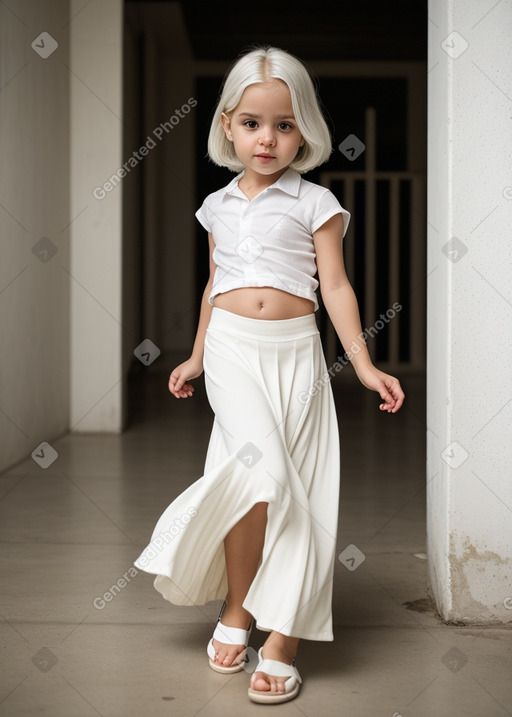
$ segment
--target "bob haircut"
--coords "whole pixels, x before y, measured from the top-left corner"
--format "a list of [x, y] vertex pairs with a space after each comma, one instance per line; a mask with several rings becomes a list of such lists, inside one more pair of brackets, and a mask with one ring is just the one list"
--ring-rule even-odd
[[295, 119], [305, 142], [289, 166], [293, 170], [304, 173], [324, 163], [332, 152], [331, 137], [320, 107], [320, 102], [312, 78], [304, 64], [294, 56], [283, 50], [268, 45], [244, 52], [231, 66], [226, 74], [220, 98], [213, 117], [208, 139], [208, 154], [213, 163], [236, 172], [241, 172], [245, 168], [236, 155], [232, 142], [227, 139], [221, 123], [222, 111], [231, 119], [232, 114], [239, 103], [245, 89], [252, 84], [264, 82], [274, 78], [284, 81], [289, 88]]

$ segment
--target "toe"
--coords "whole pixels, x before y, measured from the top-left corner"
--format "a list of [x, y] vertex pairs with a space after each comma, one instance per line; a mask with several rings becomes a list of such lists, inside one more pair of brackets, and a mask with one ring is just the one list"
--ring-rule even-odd
[[236, 648], [235, 649], [231, 648], [227, 652], [224, 658], [223, 663], [225, 666], [229, 666], [234, 665], [238, 662], [238, 654], [239, 654]]
[[214, 639], [213, 646], [218, 658], [213, 660], [217, 664], [225, 666], [230, 666], [235, 665], [244, 659], [245, 645], [235, 646], [228, 646], [215, 640]]
[[252, 687], [255, 690], [262, 691], [262, 692], [271, 690], [270, 682], [268, 677], [265, 673], [261, 672], [257, 672], [253, 674]]
[[285, 678], [281, 678], [283, 679], [276, 679], [273, 688], [274, 691], [280, 693], [284, 693], [285, 691], [285, 686], [284, 681], [285, 683]]
[[253, 678], [252, 685], [252, 689], [259, 691], [266, 692], [270, 691], [273, 692], [283, 693], [286, 691], [285, 687], [286, 677], [278, 678], [271, 677], [263, 672], [255, 672]]
[[218, 664], [223, 664], [226, 655], [226, 651], [222, 644], [215, 640], [214, 639], [213, 645], [215, 652], [215, 656], [213, 661]]

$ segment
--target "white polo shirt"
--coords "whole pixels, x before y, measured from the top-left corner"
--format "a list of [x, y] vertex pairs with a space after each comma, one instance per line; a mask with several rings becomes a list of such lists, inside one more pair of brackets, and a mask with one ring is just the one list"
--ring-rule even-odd
[[329, 189], [305, 180], [295, 170], [289, 169], [278, 180], [249, 201], [237, 184], [245, 172], [237, 175], [227, 186], [208, 195], [195, 215], [205, 229], [212, 234], [215, 244], [213, 259], [217, 266], [209, 300], [210, 305], [217, 294], [241, 287], [274, 287], [313, 301], [317, 310], [319, 306], [316, 293], [319, 283], [314, 277], [317, 272], [312, 234], [335, 214], [342, 213], [344, 220], [344, 237], [347, 230], [351, 216]]

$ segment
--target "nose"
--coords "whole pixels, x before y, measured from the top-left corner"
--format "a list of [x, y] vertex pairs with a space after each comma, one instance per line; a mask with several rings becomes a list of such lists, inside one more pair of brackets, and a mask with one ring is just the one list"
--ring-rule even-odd
[[271, 128], [262, 127], [261, 132], [259, 138], [259, 144], [266, 147], [275, 145], [275, 138]]

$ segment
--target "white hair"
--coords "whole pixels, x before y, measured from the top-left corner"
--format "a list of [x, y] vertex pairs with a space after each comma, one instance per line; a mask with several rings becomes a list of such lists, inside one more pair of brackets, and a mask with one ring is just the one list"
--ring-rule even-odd
[[249, 50], [233, 63], [226, 74], [220, 98], [212, 120], [208, 140], [208, 155], [215, 164], [226, 167], [235, 172], [243, 171], [244, 166], [235, 154], [233, 143], [227, 139], [221, 123], [222, 111], [230, 118], [240, 101], [244, 90], [250, 85], [267, 81], [273, 78], [283, 80], [289, 88], [295, 119], [305, 142], [289, 166], [299, 173], [304, 173], [318, 166], [327, 160], [332, 152], [331, 137], [320, 107], [320, 103], [312, 78], [305, 65], [297, 58], [286, 51], [269, 46]]

